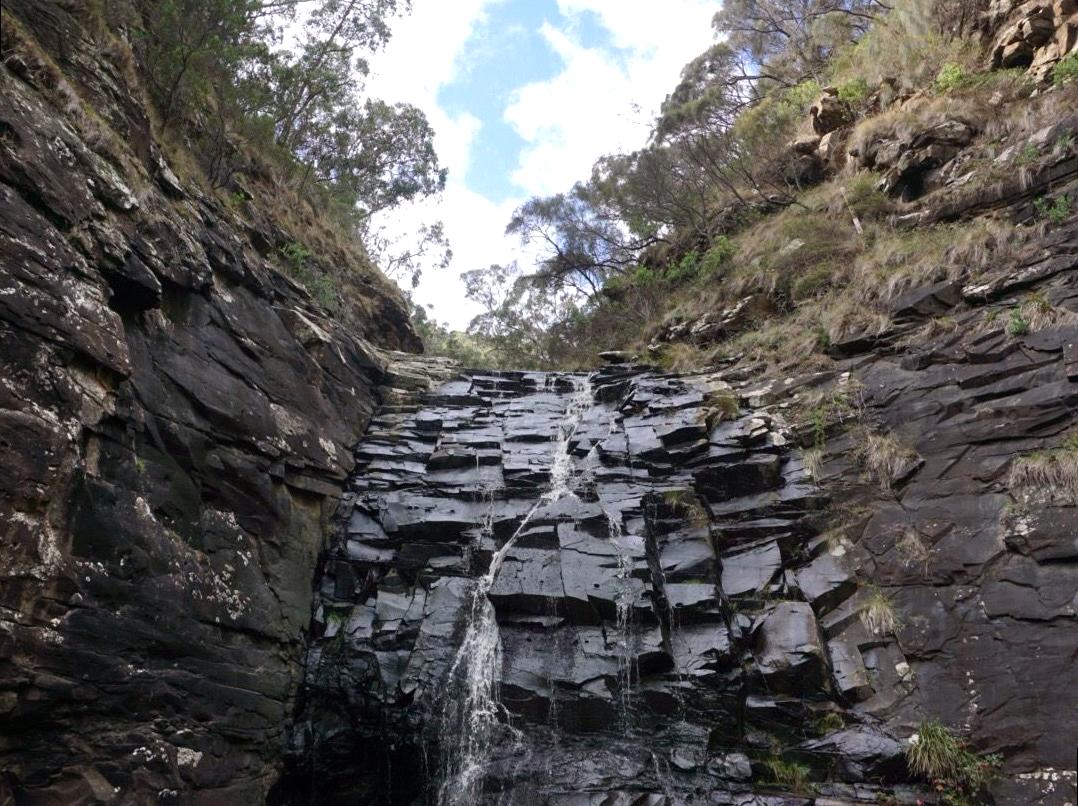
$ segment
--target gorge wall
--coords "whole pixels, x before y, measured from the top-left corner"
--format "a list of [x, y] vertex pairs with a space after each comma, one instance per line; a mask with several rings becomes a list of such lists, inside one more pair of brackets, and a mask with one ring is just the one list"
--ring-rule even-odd
[[329, 516], [353, 465], [351, 450], [379, 399], [378, 385], [392, 382], [381, 348], [418, 347], [400, 295], [370, 268], [354, 264], [340, 323], [329, 319], [302, 288], [279, 271], [276, 252], [293, 235], [281, 228], [260, 182], [248, 180], [252, 195], [238, 210], [171, 169], [145, 104], [85, 6], [5, 0], [0, 95], [0, 771], [0, 803], [174, 803], [258, 803], [276, 778], [311, 611], [311, 576]]

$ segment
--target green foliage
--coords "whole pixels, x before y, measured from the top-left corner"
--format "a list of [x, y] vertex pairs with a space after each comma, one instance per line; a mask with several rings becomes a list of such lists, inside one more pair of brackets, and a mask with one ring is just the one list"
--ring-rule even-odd
[[1040, 158], [1040, 151], [1034, 143], [1026, 143], [1015, 158], [1015, 164], [1020, 166], [1033, 164]]
[[738, 118], [734, 126], [734, 131], [750, 148], [766, 139], [791, 134], [797, 125], [803, 121], [812, 103], [821, 92], [821, 85], [816, 79], [809, 79], [790, 87], [774, 91], [763, 98], [760, 102], [743, 112]]
[[338, 311], [340, 302], [337, 282], [330, 274], [313, 267], [311, 262], [312, 254], [305, 246], [297, 241], [291, 241], [279, 249], [278, 253], [289, 275], [303, 285], [316, 303], [331, 313]]
[[359, 93], [368, 70], [366, 55], [384, 45], [390, 36], [388, 21], [408, 5], [407, 0], [279, 0], [139, 0], [143, 24], [136, 33], [136, 50], [144, 68], [155, 105], [165, 126], [180, 126], [190, 136], [214, 187], [225, 187], [250, 160], [242, 143], [261, 157], [277, 163], [291, 184], [360, 228], [372, 213], [443, 189], [446, 177], [433, 150], [433, 133], [423, 113], [415, 107], [363, 98]]
[[1071, 198], [1066, 195], [1061, 195], [1052, 200], [1047, 197], [1040, 197], [1034, 201], [1034, 208], [1039, 217], [1046, 219], [1056, 226], [1062, 225], [1071, 214]]
[[864, 102], [869, 94], [869, 83], [862, 77], [858, 76], [850, 79], [839, 84], [837, 88], [838, 98], [843, 102], [852, 108], [857, 106]]
[[892, 5], [892, 9], [860, 37], [838, 49], [829, 61], [828, 68], [832, 83], [836, 85], [855, 78], [863, 78], [871, 87], [885, 80], [898, 82], [899, 86], [913, 89], [926, 86], [939, 76], [946, 65], [962, 65], [976, 61], [977, 48], [971, 37], [962, 35], [977, 20], [977, 11], [973, 3], [962, 0], [906, 0]]
[[816, 720], [814, 724], [815, 729], [821, 736], [830, 734], [842, 729], [846, 726], [842, 717], [837, 713], [833, 711], [829, 711]]
[[801, 793], [810, 791], [812, 787], [810, 776], [811, 770], [805, 765], [776, 758], [765, 760], [764, 765], [772, 782], [793, 792]]
[[297, 241], [289, 242], [279, 250], [281, 256], [293, 274], [298, 273], [304, 270], [312, 254], [303, 244]]
[[637, 266], [628, 277], [633, 286], [644, 287], [652, 286], [659, 282], [659, 274], [649, 267], [641, 266]]
[[1054, 67], [1052, 73], [1052, 80], [1055, 85], [1059, 86], [1078, 79], [1078, 53], [1072, 52], [1058, 61]]
[[713, 277], [719, 274], [737, 253], [737, 244], [726, 235], [721, 235], [713, 241], [701, 260], [700, 273], [706, 277]]
[[997, 774], [1002, 762], [1000, 755], [979, 756], [968, 749], [963, 741], [937, 720], [931, 719], [922, 722], [906, 750], [907, 761], [911, 771], [934, 784], [941, 795], [941, 802], [948, 804], [967, 804], [983, 792], [986, 787]]
[[684, 255], [673, 267], [667, 270], [665, 277], [667, 281], [673, 284], [680, 284], [692, 281], [697, 278], [700, 268], [700, 257], [698, 252], [694, 250]]
[[416, 331], [423, 343], [425, 354], [450, 358], [459, 362], [464, 368], [486, 368], [494, 366], [491, 345], [484, 342], [482, 338], [463, 332], [450, 330], [448, 326], [431, 318], [426, 309], [419, 305], [413, 305], [411, 319]]
[[712, 22], [717, 33], [724, 37], [744, 65], [759, 65], [760, 72], [785, 84], [792, 84], [808, 76], [819, 76], [834, 52], [843, 45], [860, 37], [866, 21], [872, 18], [882, 5], [872, 0], [802, 0], [796, 4], [784, 0], [726, 0]]
[[1007, 334], [1017, 337], [1027, 335], [1030, 331], [1030, 324], [1023, 314], [1022, 310], [1016, 307], [1010, 311], [1006, 328]]
[[933, 88], [937, 94], [946, 94], [965, 85], [969, 79], [965, 69], [961, 65], [953, 63], [946, 63], [940, 69], [933, 83]]

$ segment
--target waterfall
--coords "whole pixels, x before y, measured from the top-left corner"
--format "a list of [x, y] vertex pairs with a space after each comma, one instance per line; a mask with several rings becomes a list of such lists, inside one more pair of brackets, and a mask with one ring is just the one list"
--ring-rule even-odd
[[618, 652], [618, 664], [619, 706], [623, 733], [627, 736], [632, 733], [632, 689], [635, 670], [635, 650], [633, 628], [633, 610], [635, 595], [632, 584], [634, 561], [630, 547], [625, 545], [621, 520], [621, 511], [607, 513], [608, 535], [617, 555], [617, 568], [615, 572], [616, 637]]
[[488, 597], [501, 566], [516, 541], [540, 508], [574, 492], [574, 462], [570, 450], [572, 437], [592, 400], [590, 384], [586, 381], [575, 387], [555, 438], [549, 474], [549, 487], [529, 510], [512, 535], [492, 556], [487, 572], [477, 581], [472, 593], [465, 635], [450, 667], [441, 723], [442, 766], [439, 802], [451, 806], [477, 803], [490, 749], [499, 732], [504, 732], [509, 744], [519, 743], [521, 736], [508, 722], [508, 715], [499, 700], [497, 683], [501, 669], [501, 643], [495, 610]]

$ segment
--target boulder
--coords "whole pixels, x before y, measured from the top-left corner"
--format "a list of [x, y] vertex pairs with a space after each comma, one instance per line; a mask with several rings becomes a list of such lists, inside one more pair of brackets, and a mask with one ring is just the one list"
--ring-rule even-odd
[[813, 103], [809, 110], [814, 132], [818, 135], [823, 136], [852, 122], [853, 116], [849, 106], [839, 98], [837, 89], [833, 87], [826, 87]]

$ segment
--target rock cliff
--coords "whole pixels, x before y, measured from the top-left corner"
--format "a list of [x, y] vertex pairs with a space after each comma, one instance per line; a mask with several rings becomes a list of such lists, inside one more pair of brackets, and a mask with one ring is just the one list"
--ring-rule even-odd
[[276, 221], [266, 187], [251, 179], [251, 197], [238, 210], [170, 166], [141, 97], [87, 10], [68, 3], [5, 2], [0, 80], [0, 449], [0, 802], [59, 804], [168, 802], [182, 792], [185, 802], [257, 803], [275, 780], [311, 608], [311, 576], [326, 524], [353, 464], [351, 450], [390, 378], [382, 349], [417, 346], [401, 298], [367, 266], [353, 265], [339, 321], [330, 320], [301, 287], [276, 269], [276, 249], [291, 235]]
[[753, 792], [787, 793], [785, 802], [809, 802], [796, 791], [848, 802], [876, 802], [879, 796], [912, 798], [902, 746], [863, 702], [892, 699], [910, 686], [911, 674], [896, 682], [893, 667], [907, 665], [890, 630], [864, 618], [857, 581], [841, 545], [821, 536], [828, 500], [806, 470], [781, 416], [740, 409], [728, 384], [712, 376], [677, 377], [622, 363], [588, 377], [531, 373], [468, 374], [411, 404], [383, 409], [357, 451], [358, 468], [336, 541], [324, 559], [302, 712], [294, 737], [298, 768], [282, 799], [310, 803], [413, 802], [433, 797], [444, 803], [745, 803]]
[[[0, 803], [288, 803], [822, 804], [940, 801], [908, 768], [905, 752], [926, 717], [959, 728], [977, 751], [1002, 755], [1001, 776], [990, 789], [999, 804], [1075, 804], [1078, 582], [1078, 237], [1069, 205], [1078, 167], [1072, 111], [1030, 136], [1034, 158], [1014, 170], [1020, 143], [984, 143], [985, 134], [950, 117], [918, 129], [884, 128], [854, 146], [835, 93], [824, 93], [793, 166], [813, 181], [850, 163], [877, 172], [888, 195], [926, 203], [895, 222], [907, 228], [993, 212], [1023, 227], [984, 271], [931, 271], [889, 300], [885, 324], [827, 341], [827, 365], [774, 376], [744, 356], [688, 376], [667, 373], [619, 355], [594, 374], [465, 371], [398, 352], [419, 349], [401, 298], [356, 251], [332, 246], [313, 258], [343, 281], [333, 317], [281, 268], [301, 222], [273, 203], [274, 177], [253, 162], [225, 192], [205, 186], [156, 124], [123, 53], [124, 27], [102, 27], [88, 4], [4, 0], [0, 126]], [[993, 64], [1028, 67], [1040, 78], [1076, 45], [1073, 2], [991, 2]], [[663, 331], [656, 340], [708, 342], [755, 327], [769, 313], [759, 294]]]

